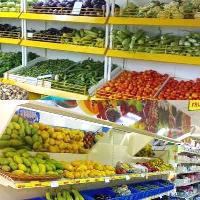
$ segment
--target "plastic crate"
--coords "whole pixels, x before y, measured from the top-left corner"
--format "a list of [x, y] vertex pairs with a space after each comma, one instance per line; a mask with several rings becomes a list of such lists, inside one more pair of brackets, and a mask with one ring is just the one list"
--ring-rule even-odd
[[[166, 192], [174, 189], [174, 184], [173, 184], [168, 181], [160, 179], [159, 181], [158, 179], [159, 184], [162, 186], [163, 186], [165, 191], [163, 192]], [[168, 185], [167, 187], [165, 184], [166, 182]]]
[[137, 200], [133, 198], [133, 194], [129, 195], [122, 196], [118, 197], [116, 193], [111, 189], [113, 188], [110, 188], [106, 187], [108, 188], [95, 189], [91, 190], [81, 191], [81, 195], [83, 196], [85, 200], [95, 200], [94, 196], [98, 194], [110, 195], [108, 196], [110, 196], [112, 200]]

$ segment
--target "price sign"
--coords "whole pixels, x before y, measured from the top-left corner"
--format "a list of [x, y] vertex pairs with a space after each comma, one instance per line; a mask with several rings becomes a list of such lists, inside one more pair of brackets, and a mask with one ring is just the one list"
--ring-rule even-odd
[[110, 182], [110, 178], [109, 177], [105, 177], [105, 183], [109, 183]]
[[126, 175], [125, 178], [127, 181], [130, 180], [130, 176], [128, 175]]
[[52, 181], [51, 183], [51, 187], [54, 188], [55, 188], [59, 187], [59, 185], [57, 181]]
[[34, 37], [33, 36], [33, 33], [27, 33], [27, 37], [30, 38]]
[[75, 2], [72, 12], [73, 15], [80, 15], [81, 9], [82, 9], [82, 5], [83, 3], [78, 1], [76, 2]]

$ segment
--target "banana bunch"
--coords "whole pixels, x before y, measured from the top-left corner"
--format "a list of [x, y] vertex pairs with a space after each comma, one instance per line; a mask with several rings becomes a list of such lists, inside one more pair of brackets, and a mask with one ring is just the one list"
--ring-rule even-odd
[[84, 199], [80, 193], [79, 192], [79, 191], [73, 189], [70, 191], [65, 190], [58, 192], [54, 197], [50, 192], [46, 192], [46, 200], [84, 200]]

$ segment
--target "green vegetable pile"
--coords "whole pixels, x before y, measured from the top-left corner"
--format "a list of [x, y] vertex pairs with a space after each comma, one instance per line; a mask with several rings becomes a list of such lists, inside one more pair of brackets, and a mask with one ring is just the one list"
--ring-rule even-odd
[[[56, 85], [55, 87], [59, 90], [58, 85], [59, 85], [60, 89], [65, 89], [61, 86], [70, 85], [68, 84], [79, 86], [83, 86], [87, 88], [85, 89], [89, 89], [91, 86], [95, 85], [103, 78], [104, 74], [104, 63], [99, 61], [95, 61], [91, 59], [88, 59], [81, 62], [76, 62], [69, 60], [65, 59], [67, 60], [61, 59], [63, 60], [49, 60], [40, 62], [35, 65], [31, 67], [21, 69], [15, 72], [15, 74], [23, 76], [37, 77], [47, 75], [52, 75], [51, 81]], [[113, 69], [116, 68], [116, 65], [113, 65]], [[61, 83], [59, 84], [55, 84], [57, 83]]]
[[80, 193], [80, 192], [74, 189], [73, 189], [70, 191], [64, 190], [60, 191], [55, 194], [55, 191], [54, 194], [49, 193], [51, 192], [46, 192], [46, 196], [45, 194], [46, 200], [84, 200], [83, 196]]
[[20, 4], [21, 0], [1, 0], [0, 3], [0, 12], [19, 12], [20, 10]]
[[64, 168], [62, 163], [56, 160], [52, 159], [50, 159], [49, 155], [45, 153], [38, 153], [34, 155], [30, 154], [26, 149], [22, 149], [16, 150], [13, 148], [6, 148], [5, 150], [4, 148], [2, 155], [0, 155], [0, 167], [2, 171], [11, 173], [14, 175], [28, 175], [38, 176], [36, 175], [43, 176], [47, 176], [51, 175], [56, 176], [62, 176]]
[[93, 28], [90, 30], [83, 29], [79, 30], [73, 30], [73, 32], [71, 33], [64, 33], [62, 37], [61, 38], [61, 42], [67, 44], [81, 45], [88, 46], [103, 48], [104, 47], [105, 35], [105, 31], [100, 29], [94, 28]]
[[200, 56], [200, 33], [191, 32], [184, 35], [183, 36], [170, 34], [170, 33], [153, 36], [146, 32], [142, 30], [138, 30], [135, 32], [131, 32], [128, 30], [114, 30], [113, 33], [113, 37], [114, 49], [116, 49], [128, 51], [143, 52], [150, 53], [162, 53], [179, 55], [188, 56]]
[[56, 60], [51, 60], [43, 61], [39, 62], [33, 66], [32, 66], [28, 68], [23, 68], [19, 70], [16, 72], [14, 73], [23, 76], [36, 77], [45, 75], [54, 74], [55, 75], [59, 73], [70, 66], [72, 66], [74, 63], [75, 62], [67, 59], [58, 59]]
[[[10, 53], [4, 52], [0, 52], [0, 77], [2, 77], [5, 72], [11, 69], [21, 65], [22, 57], [22, 56], [21, 52], [15, 53], [8, 52]], [[37, 55], [31, 52], [28, 55], [28, 61], [30, 61], [38, 57]]]
[[180, 19], [187, 18], [185, 19], [196, 18], [200, 18], [199, 9], [200, 11], [200, 1], [198, 0], [184, 1], [186, 0], [173, 0], [172, 2], [168, 3], [163, 3], [158, 0], [151, 0], [148, 5], [143, 6], [139, 6], [131, 2], [127, 4], [127, 6], [122, 12], [122, 16], [136, 17], [141, 18], [163, 18]]

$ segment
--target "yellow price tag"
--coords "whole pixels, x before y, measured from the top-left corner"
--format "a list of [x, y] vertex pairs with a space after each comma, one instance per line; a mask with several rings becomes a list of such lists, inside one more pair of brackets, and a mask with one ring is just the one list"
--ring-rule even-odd
[[200, 100], [190, 100], [188, 106], [188, 110], [191, 111], [200, 110]]

